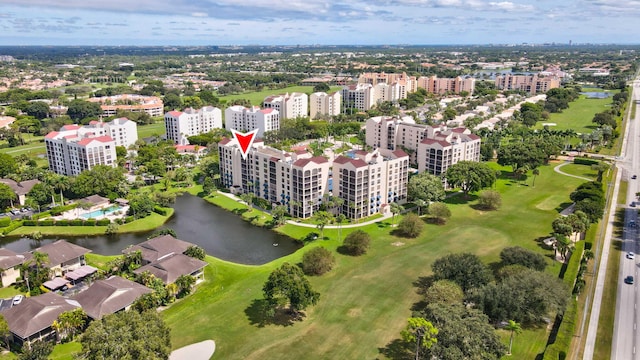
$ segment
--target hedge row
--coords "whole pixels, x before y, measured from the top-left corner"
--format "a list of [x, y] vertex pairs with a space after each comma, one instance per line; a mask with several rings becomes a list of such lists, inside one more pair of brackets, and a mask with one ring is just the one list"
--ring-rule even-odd
[[153, 212], [154, 212], [160, 215], [165, 216], [167, 215], [167, 210], [162, 208], [158, 206], [155, 206], [153, 210]]
[[0, 218], [0, 227], [5, 227], [9, 226], [11, 222], [11, 218], [9, 217], [4, 217]]
[[575, 244], [575, 248], [572, 253], [563, 276], [563, 281], [572, 289], [575, 283], [578, 274], [583, 253], [585, 245], [585, 241], [580, 241]]
[[7, 235], [9, 233], [22, 226], [23, 225], [23, 221], [21, 220], [14, 220], [16, 221], [12, 221], [11, 224], [3, 229], [2, 228], [2, 233], [3, 235]]
[[574, 336], [575, 329], [578, 319], [578, 315], [577, 310], [578, 306], [577, 301], [573, 296], [563, 315], [561, 323], [554, 343], [547, 346], [544, 355], [543, 360], [564, 360], [566, 359], [570, 349], [572, 340]]
[[74, 204], [63, 205], [54, 207], [49, 210], [50, 214], [53, 216], [57, 216], [62, 214], [64, 212], [75, 208], [79, 205], [76, 203], [72, 203]]
[[585, 165], [591, 165], [598, 164], [600, 161], [592, 159], [577, 157], [573, 159], [574, 164]]
[[23, 226], [97, 226], [107, 226], [111, 221], [108, 219], [103, 219], [99, 220], [91, 219], [86, 220], [78, 219], [72, 220], [38, 220], [23, 220], [22, 223]]

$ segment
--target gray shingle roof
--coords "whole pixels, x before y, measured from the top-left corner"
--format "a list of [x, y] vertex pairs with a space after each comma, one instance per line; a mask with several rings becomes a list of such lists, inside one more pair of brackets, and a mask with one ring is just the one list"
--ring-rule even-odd
[[178, 277], [190, 274], [205, 267], [207, 262], [184, 255], [185, 254], [174, 254], [163, 258], [158, 261], [141, 267], [135, 270], [134, 273], [139, 274], [148, 271], [155, 276], [160, 279], [166, 284], [175, 282]]
[[148, 240], [139, 244], [130, 247], [124, 250], [123, 253], [128, 253], [133, 251], [140, 250], [142, 254], [142, 257], [145, 263], [151, 263], [155, 262], [159, 259], [172, 254], [181, 254], [194, 244], [178, 239], [170, 235], [163, 235]]
[[68, 242], [64, 240], [59, 240], [57, 241], [43, 246], [36, 249], [29, 253], [24, 254], [27, 260], [32, 258], [32, 253], [36, 251], [47, 254], [49, 260], [47, 264], [51, 267], [58, 265], [77, 258], [90, 252], [92, 250]]
[[100, 319], [104, 316], [123, 310], [134, 302], [141, 296], [147, 293], [152, 293], [151, 289], [132, 281], [116, 276], [103, 280], [99, 280], [95, 282], [86, 290], [71, 298], [81, 304], [86, 314], [93, 319]]
[[51, 326], [60, 314], [64, 312], [73, 310], [79, 307], [78, 303], [72, 300], [68, 300], [57, 294], [50, 292], [38, 296], [26, 298], [18, 305], [14, 306], [3, 312], [3, 314], [9, 326], [11, 332], [23, 339], [25, 339], [34, 334]]

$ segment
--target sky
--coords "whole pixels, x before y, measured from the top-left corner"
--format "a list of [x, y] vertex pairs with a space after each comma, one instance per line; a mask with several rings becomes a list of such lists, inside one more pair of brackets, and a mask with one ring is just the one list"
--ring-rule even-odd
[[0, 45], [313, 45], [482, 44], [563, 43], [605, 43], [638, 44], [636, 22], [640, 17], [640, 0], [539, 0], [535, 1], [467, 0], [268, 0], [0, 0]]

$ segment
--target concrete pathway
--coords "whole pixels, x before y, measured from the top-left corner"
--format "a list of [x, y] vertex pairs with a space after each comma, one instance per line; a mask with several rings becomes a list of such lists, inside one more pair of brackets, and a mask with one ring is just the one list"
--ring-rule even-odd
[[560, 164], [555, 167], [554, 166], [554, 171], [560, 174], [567, 176], [584, 180], [589, 181], [593, 181], [593, 179], [575, 175], [569, 174], [560, 170], [561, 168], [562, 167], [566, 165], [572, 163], [570, 162], [565, 162], [561, 164]]
[[215, 351], [215, 342], [212, 340], [207, 340], [205, 341], [189, 345], [173, 351], [169, 356], [169, 360], [209, 360]]

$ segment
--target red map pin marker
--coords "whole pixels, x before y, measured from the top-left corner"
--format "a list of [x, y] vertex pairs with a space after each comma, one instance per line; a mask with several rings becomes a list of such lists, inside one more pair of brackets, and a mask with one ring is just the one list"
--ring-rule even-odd
[[246, 159], [248, 151], [255, 139], [257, 133], [259, 129], [255, 129], [247, 133], [243, 133], [239, 132], [232, 128], [231, 131], [235, 140], [240, 147], [241, 152], [244, 160]]

